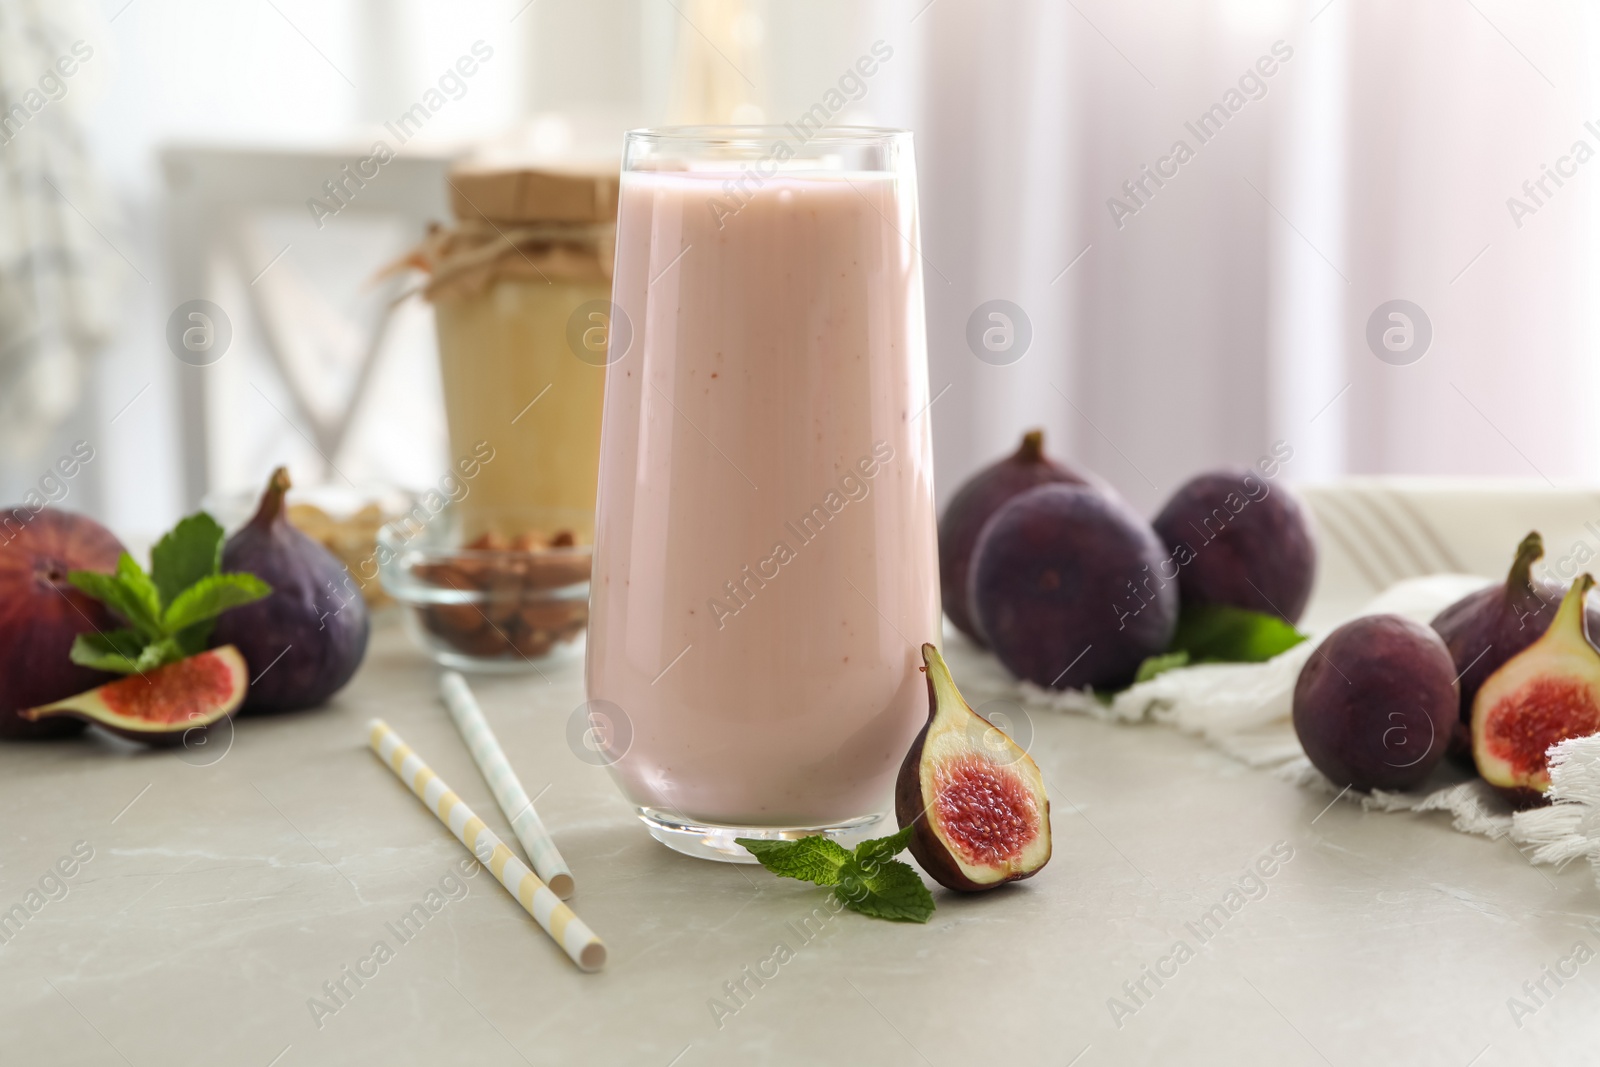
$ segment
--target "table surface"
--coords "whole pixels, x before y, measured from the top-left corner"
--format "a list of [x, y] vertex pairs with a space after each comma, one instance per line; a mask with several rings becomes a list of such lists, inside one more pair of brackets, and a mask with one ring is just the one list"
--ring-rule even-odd
[[[486, 713], [576, 876], [575, 910], [609, 943], [611, 963], [601, 975], [581, 975], [499, 886], [482, 873], [453, 885], [465, 851], [365, 747], [364, 722], [384, 716], [508, 842], [510, 830], [435, 695], [436, 671], [391, 623], [379, 627], [361, 674], [328, 708], [238, 722], [230, 743], [158, 753], [102, 737], [0, 747], [0, 800], [4, 805], [0, 908], [39, 906], [0, 949], [0, 1064], [633, 1064], [652, 1067], [774, 1063], [876, 1064], [1413, 1064], [1449, 1067], [1596, 1062], [1600, 1026], [1599, 895], [1588, 867], [1534, 868], [1510, 844], [1456, 833], [1438, 816], [1370, 814], [1249, 769], [1171, 729], [1035, 714], [1031, 747], [1053, 797], [1054, 860], [1033, 880], [974, 898], [934, 889], [938, 910], [927, 926], [883, 922], [823, 907], [826, 891], [743, 867], [687, 859], [650, 840], [603, 770], [576, 759], [564, 739], [568, 717], [584, 698], [578, 662], [527, 676], [473, 678]], [[429, 922], [402, 942], [392, 924], [442, 886]], [[952, 666], [974, 691], [993, 666], [953, 648]], [[59, 882], [50, 874], [75, 848], [93, 856]], [[347, 993], [332, 1001], [323, 984], [343, 980]], [[364, 959], [369, 979], [344, 977]]]

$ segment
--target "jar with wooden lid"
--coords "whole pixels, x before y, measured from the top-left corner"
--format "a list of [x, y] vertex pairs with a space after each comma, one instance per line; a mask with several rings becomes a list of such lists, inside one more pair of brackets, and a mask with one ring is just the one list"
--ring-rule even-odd
[[434, 226], [411, 262], [431, 275], [423, 291], [434, 307], [452, 462], [465, 456], [477, 459], [475, 476], [463, 482], [455, 508], [461, 536], [468, 541], [592, 544], [617, 199], [617, 171], [458, 164], [448, 175], [454, 226]]

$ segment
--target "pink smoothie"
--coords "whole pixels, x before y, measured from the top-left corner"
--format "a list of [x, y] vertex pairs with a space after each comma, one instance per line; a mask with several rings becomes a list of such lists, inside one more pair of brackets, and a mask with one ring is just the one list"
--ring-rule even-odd
[[723, 193], [730, 173], [626, 173], [621, 186], [614, 301], [632, 322], [633, 344], [607, 371], [587, 670], [588, 696], [617, 704], [632, 727], [631, 748], [611, 771], [633, 803], [689, 819], [733, 826], [820, 826], [887, 811], [898, 766], [928, 711], [918, 645], [938, 640], [940, 623], [922, 285], [914, 191], [891, 175], [857, 173], [778, 177], [745, 192], [743, 207]]

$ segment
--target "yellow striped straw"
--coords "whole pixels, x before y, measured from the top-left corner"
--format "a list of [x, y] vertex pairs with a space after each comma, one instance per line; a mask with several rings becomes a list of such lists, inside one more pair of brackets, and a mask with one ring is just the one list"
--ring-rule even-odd
[[526, 852], [536, 873], [557, 896], [565, 901], [573, 895], [575, 884], [570, 871], [506, 757], [464, 677], [456, 671], [445, 671], [440, 680], [440, 692], [445, 704], [496, 800]]
[[593, 972], [604, 968], [607, 950], [597, 936], [494, 834], [424, 761], [381, 719], [372, 719], [368, 725], [370, 747], [412, 791], [492, 873], [544, 930], [550, 935], [582, 971]]

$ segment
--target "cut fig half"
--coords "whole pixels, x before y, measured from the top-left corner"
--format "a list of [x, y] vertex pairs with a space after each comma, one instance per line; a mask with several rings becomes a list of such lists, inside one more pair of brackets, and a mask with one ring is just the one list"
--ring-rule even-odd
[[930, 699], [930, 715], [903, 762], [896, 786], [896, 814], [900, 827], [914, 827], [908, 848], [924, 870], [944, 887], [965, 892], [981, 891], [1034, 875], [1051, 857], [1049, 803], [1042, 774], [1027, 752], [971, 708], [959, 692], [939, 651], [931, 644], [922, 645]]
[[60, 716], [93, 723], [125, 738], [153, 745], [176, 745], [192, 730], [202, 729], [230, 715], [240, 706], [246, 692], [248, 676], [244, 658], [234, 646], [228, 645], [191, 656], [140, 675], [132, 675], [59, 701], [21, 712], [23, 719], [41, 721]]
[[1600, 733], [1600, 654], [1589, 640], [1584, 599], [1596, 580], [1586, 572], [1571, 584], [1545, 634], [1490, 675], [1478, 692], [1473, 705], [1471, 725], [1473, 756], [1480, 775], [1518, 809], [1548, 803], [1549, 776], [1548, 749], [1563, 740]]

